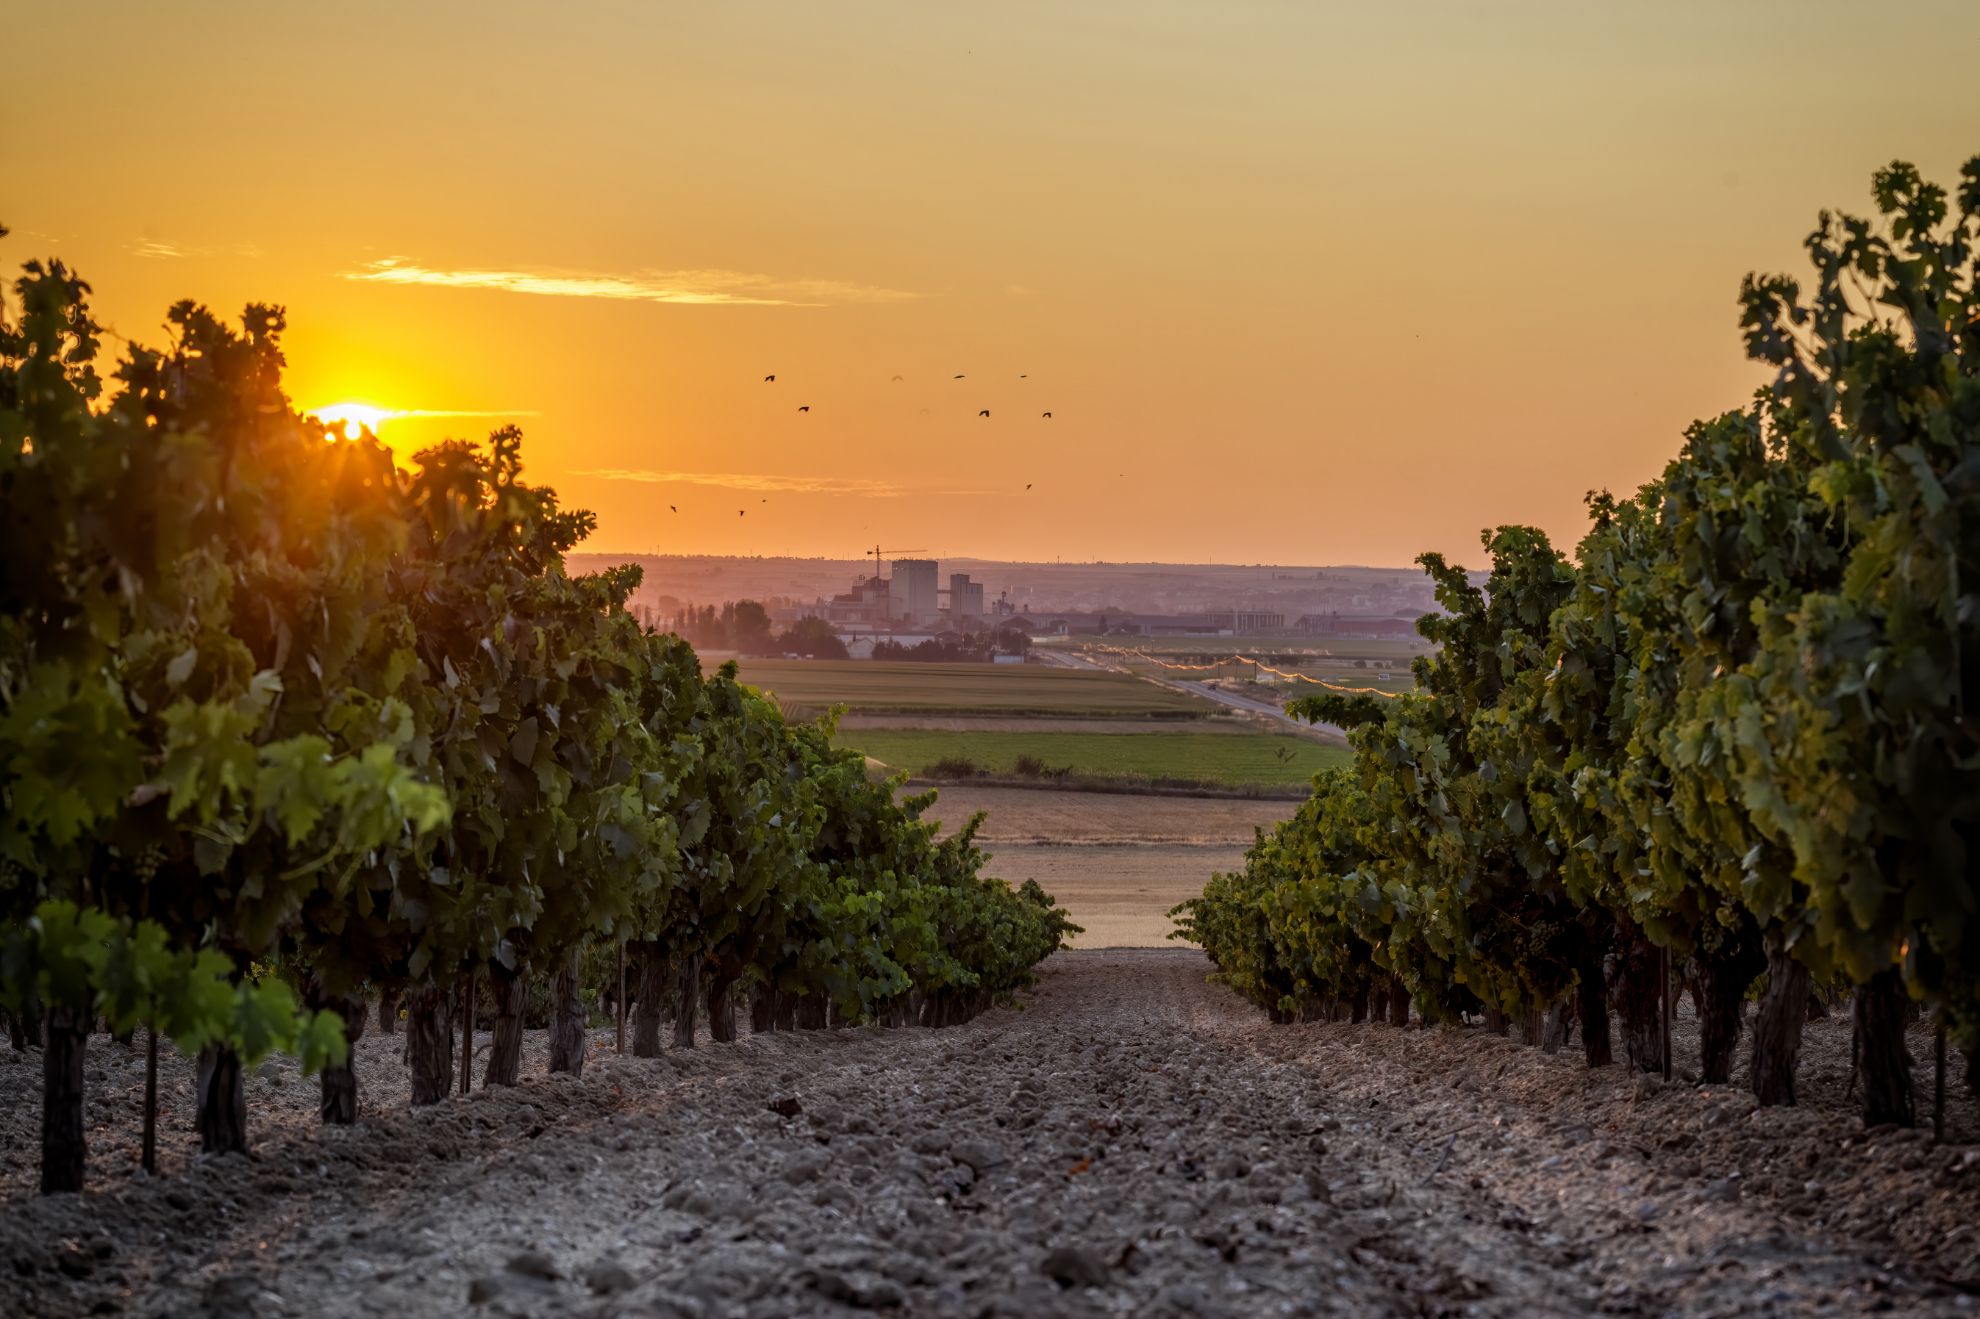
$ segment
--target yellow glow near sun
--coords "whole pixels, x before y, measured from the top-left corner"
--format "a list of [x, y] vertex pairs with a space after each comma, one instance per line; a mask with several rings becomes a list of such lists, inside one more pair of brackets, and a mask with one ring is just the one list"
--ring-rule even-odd
[[358, 402], [342, 402], [312, 410], [313, 416], [340, 429], [345, 439], [355, 438], [366, 428], [377, 434], [382, 424], [397, 414], [392, 410]]

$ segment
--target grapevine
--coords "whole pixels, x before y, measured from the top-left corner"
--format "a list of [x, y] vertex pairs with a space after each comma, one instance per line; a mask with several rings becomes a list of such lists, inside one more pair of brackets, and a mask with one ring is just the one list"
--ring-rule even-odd
[[573, 577], [563, 563], [594, 522], [524, 478], [519, 430], [434, 446], [402, 469], [369, 432], [351, 439], [296, 411], [281, 390], [283, 310], [251, 305], [234, 328], [190, 301], [171, 308], [166, 348], [134, 346], [106, 372], [84, 282], [59, 263], [28, 263], [0, 317], [0, 541], [6, 563], [42, 565], [0, 580], [0, 1011], [38, 1025], [44, 1048], [43, 1189], [80, 1190], [85, 1175], [83, 1054], [95, 1026], [153, 1028], [200, 1058], [199, 1134], [207, 1150], [243, 1149], [249, 1139], [240, 1070], [275, 1049], [322, 1073], [325, 1121], [352, 1122], [362, 1102], [347, 1056], [371, 994], [409, 1006], [413, 1103], [436, 1103], [454, 1089], [453, 1021], [479, 984], [496, 989], [495, 1043], [483, 1083], [513, 1084], [528, 982], [552, 982], [552, 1068], [582, 1067], [587, 953], [627, 946], [641, 965], [643, 1020], [665, 1006], [689, 1028], [704, 1002], [721, 1041], [734, 1038], [733, 1003], [756, 994], [766, 1030], [788, 1019], [950, 1023], [1012, 996], [1075, 928], [1042, 892], [983, 878], [970, 830], [939, 842], [913, 799], [725, 671], [705, 678], [687, 644], [643, 629], [626, 608], [638, 568]]
[[1761, 1103], [1788, 1103], [1811, 982], [1853, 986], [1866, 1122], [1911, 1124], [1918, 1112], [1902, 1033], [1906, 1003], [1919, 1005], [1971, 1058], [1980, 1057], [1980, 899], [1970, 858], [1980, 840], [1980, 748], [1968, 708], [1975, 681], [1980, 478], [1980, 158], [1949, 194], [1900, 162], [1875, 177], [1876, 220], [1825, 214], [1806, 244], [1816, 278], [1749, 277], [1740, 295], [1747, 352], [1775, 373], [1750, 407], [1695, 425], [1661, 476], [1630, 497], [1591, 496], [1592, 526], [1570, 563], [1531, 528], [1502, 528], [1484, 537], [1492, 571], [1482, 590], [1436, 555], [1423, 556], [1443, 610], [1418, 624], [1439, 651], [1414, 661], [1418, 689], [1381, 702], [1346, 692], [1305, 697], [1289, 710], [1351, 728], [1355, 766], [1318, 779], [1310, 803], [1174, 914], [1231, 985], [1283, 1019], [1356, 1002], [1371, 979], [1394, 974], [1427, 1016], [1538, 1021], [1567, 1010], [1579, 1017], [1591, 1066], [1608, 1062], [1608, 1004], [1620, 1007], [1629, 1062], [1650, 1071], [1670, 1066], [1658, 1025], [1669, 1020], [1667, 957], [1698, 987], [1705, 1079], [1728, 1081], [1743, 1001], [1762, 979], [1751, 1082]]

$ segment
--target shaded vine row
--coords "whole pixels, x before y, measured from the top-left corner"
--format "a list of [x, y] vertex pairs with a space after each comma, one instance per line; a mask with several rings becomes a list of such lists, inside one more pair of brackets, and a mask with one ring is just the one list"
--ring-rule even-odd
[[1241, 872], [1218, 876], [1174, 914], [1231, 986], [1282, 1017], [1418, 1013], [1524, 1023], [1537, 1044], [1564, 1018], [1578, 1019], [1589, 1063], [1611, 1062], [1616, 1008], [1626, 1057], [1643, 1069], [1665, 1068], [1670, 978], [1682, 973], [1697, 1001], [1704, 1079], [1729, 1081], [1747, 999], [1757, 997], [1750, 1082], [1762, 1103], [1793, 1103], [1799, 1039], [1815, 987], [1850, 993], [1868, 1123], [1913, 1123], [1921, 1107], [1903, 1029], [1922, 1012], [1964, 1051], [1970, 1080], [1980, 1085], [1980, 725], [1969, 701], [1980, 685], [1980, 158], [1947, 191], [1900, 162], [1875, 175], [1875, 218], [1824, 213], [1806, 243], [1813, 278], [1749, 277], [1739, 295], [1746, 353], [1772, 373], [1749, 407], [1694, 425], [1662, 475], [1629, 497], [1591, 496], [1591, 529], [1569, 558], [1533, 528], [1503, 527], [1483, 537], [1490, 567], [1482, 582], [1434, 553], [1421, 557], [1442, 609], [1418, 625], [1437, 653], [1415, 660], [1416, 692], [1392, 701], [1328, 692], [1292, 703], [1291, 711], [1351, 728], [1353, 767], [1322, 774], [1298, 816], [1255, 843]]
[[859, 755], [831, 748], [828, 726], [793, 724], [727, 667], [707, 676], [685, 642], [643, 629], [626, 609], [637, 567], [573, 577], [563, 560], [594, 522], [523, 479], [519, 430], [431, 447], [403, 469], [369, 432], [351, 440], [296, 412], [282, 390], [284, 312], [250, 305], [237, 329], [189, 301], [170, 310], [171, 343], [105, 362], [85, 283], [61, 264], [30, 262], [0, 310], [0, 762], [0, 1004], [22, 1041], [44, 1043], [43, 1189], [78, 1190], [85, 1172], [83, 1053], [92, 1030], [152, 1028], [200, 1056], [199, 1136], [209, 1151], [245, 1146], [241, 1069], [278, 1048], [323, 1071], [325, 1120], [351, 1122], [359, 1105], [347, 1050], [371, 995], [406, 1007], [415, 1103], [437, 1102], [453, 1088], [452, 1007], [464, 982], [493, 990], [495, 1041], [483, 1083], [515, 1084], [527, 986], [551, 982], [552, 1069], [583, 1067], [586, 959], [628, 950], [636, 979], [665, 985], [677, 1017], [705, 1001], [718, 1039], [733, 1038], [733, 1003], [751, 993], [766, 1005], [761, 1022], [957, 1022], [1031, 984], [1033, 966], [1075, 929], [1045, 893], [984, 877], [972, 826], [940, 839], [922, 797], [870, 778]]

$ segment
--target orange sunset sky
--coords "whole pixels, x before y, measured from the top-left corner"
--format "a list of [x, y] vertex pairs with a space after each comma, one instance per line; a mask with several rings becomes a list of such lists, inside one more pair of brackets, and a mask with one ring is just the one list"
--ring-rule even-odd
[[526, 427], [531, 473], [601, 516], [591, 550], [852, 556], [876, 540], [937, 555], [1399, 564], [1427, 548], [1474, 560], [1481, 525], [1525, 520], [1573, 542], [1585, 491], [1654, 475], [1690, 419], [1740, 404], [1760, 378], [1740, 354], [1733, 297], [1748, 269], [1801, 269], [1799, 245], [1822, 206], [1867, 210], [1871, 170], [1901, 155], [1944, 183], [1980, 144], [1980, 4], [1530, 2], [706, 3], [1, 3], [10, 90], [0, 117], [0, 259], [61, 255], [96, 285], [99, 315], [120, 334], [157, 342], [167, 304], [188, 295], [231, 313], [252, 298], [288, 306], [291, 394], [307, 408], [354, 402], [399, 413], [381, 431], [400, 454], [513, 417]]

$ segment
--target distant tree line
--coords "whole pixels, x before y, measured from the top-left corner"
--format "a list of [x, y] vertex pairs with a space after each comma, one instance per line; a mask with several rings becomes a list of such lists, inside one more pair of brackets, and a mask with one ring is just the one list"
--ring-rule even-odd
[[1030, 647], [1030, 637], [1014, 627], [994, 630], [972, 633], [951, 633], [910, 645], [889, 639], [875, 643], [871, 657], [875, 660], [898, 660], [940, 662], [991, 662], [997, 654], [1024, 656]]
[[[746, 599], [716, 605], [685, 605], [660, 623], [661, 630], [673, 632], [698, 649], [734, 651], [748, 656], [791, 655], [817, 659], [848, 659], [850, 654], [831, 622], [814, 615], [803, 616], [782, 632], [777, 631], [764, 604]], [[948, 633], [913, 644], [888, 639], [876, 643], [872, 659], [941, 662], [991, 662], [997, 654], [1024, 656], [1030, 647], [1030, 636], [1018, 629], [1005, 627], [966, 633]]]
[[760, 653], [770, 649], [774, 639], [774, 628], [767, 611], [761, 603], [750, 599], [696, 607], [691, 603], [680, 609], [663, 629], [671, 631], [698, 648]]
[[754, 600], [738, 600], [715, 606], [684, 606], [662, 626], [700, 649], [731, 650], [747, 655], [797, 655], [820, 659], [845, 659], [850, 656], [830, 622], [815, 616], [802, 617], [782, 633], [777, 632], [764, 605]]

